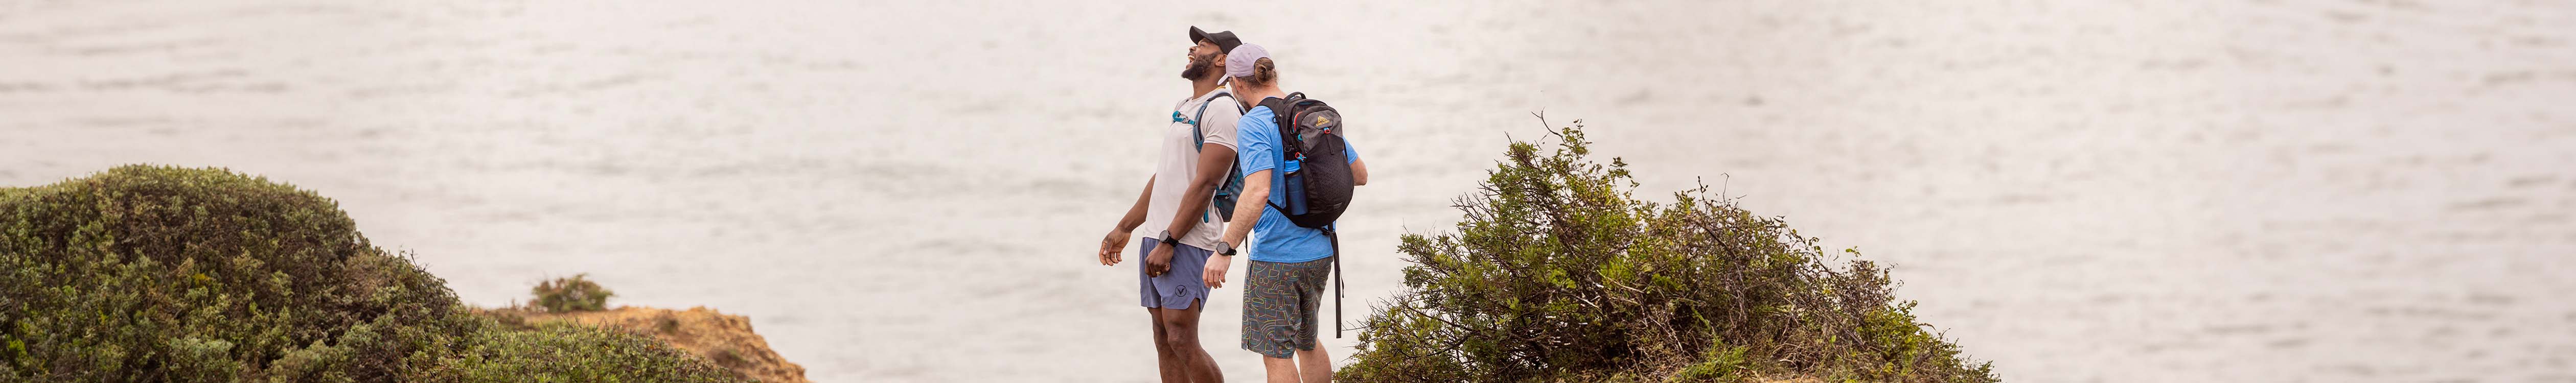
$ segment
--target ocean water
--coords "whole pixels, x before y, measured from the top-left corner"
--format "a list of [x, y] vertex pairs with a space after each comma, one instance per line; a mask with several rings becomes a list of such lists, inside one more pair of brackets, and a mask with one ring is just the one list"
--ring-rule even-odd
[[[1582, 119], [1601, 154], [1624, 157], [1652, 197], [1705, 181], [1835, 247], [1889, 263], [1920, 314], [2013, 382], [2576, 382], [2576, 192], [2576, 4], [2534, 1], [1687, 2], [1350, 2], [1245, 10], [1214, 3], [918, 2], [320, 2], [218, 0], [168, 3], [0, 2], [0, 185], [40, 185], [132, 162], [225, 167], [299, 185], [338, 200], [377, 245], [412, 252], [472, 304], [508, 305], [538, 279], [587, 272], [634, 306], [707, 306], [748, 316], [776, 349], [821, 382], [1153, 381], [1151, 348], [1129, 268], [1096, 266], [1090, 252], [1151, 172], [1150, 135], [1189, 88], [1179, 77], [1187, 25], [1233, 30], [1277, 55], [1286, 85], [1346, 109], [1374, 174], [1346, 228], [1351, 312], [1398, 289], [1397, 236], [1446, 230], [1457, 218], [1448, 200], [1470, 190], [1507, 143]], [[1218, 290], [1202, 337], [1234, 382], [1258, 379], [1258, 360], [1235, 347], [1239, 289]], [[1353, 341], [1326, 339], [1339, 358]]]

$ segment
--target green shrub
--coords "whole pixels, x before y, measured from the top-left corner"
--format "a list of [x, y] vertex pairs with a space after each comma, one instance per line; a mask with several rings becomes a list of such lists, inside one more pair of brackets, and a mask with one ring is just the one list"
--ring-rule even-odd
[[1972, 364], [1950, 343], [1925, 330], [1910, 313], [1911, 302], [1895, 302], [1886, 271], [1863, 259], [1840, 262], [1777, 218], [1754, 215], [1723, 198], [1710, 198], [1707, 186], [1677, 193], [1669, 204], [1640, 201], [1630, 194], [1635, 185], [1622, 159], [1605, 166], [1586, 159], [1589, 150], [1579, 122], [1556, 132], [1562, 139], [1553, 152], [1543, 153], [1536, 143], [1515, 142], [1478, 191], [1455, 202], [1465, 215], [1453, 233], [1404, 235], [1399, 249], [1412, 264], [1404, 269], [1405, 290], [1366, 320], [1359, 351], [1338, 377], [1357, 382], [1736, 381], [1763, 374], [1792, 374], [1875, 382], [1997, 382], [1987, 364]]
[[291, 187], [220, 171], [127, 165], [90, 177], [41, 187], [0, 189], [0, 337], [13, 346], [0, 353], [0, 375], [47, 381], [122, 382], [175, 380], [206, 381], [241, 380], [333, 381], [386, 376], [435, 361], [421, 357], [449, 351], [442, 341], [464, 335], [472, 328], [448, 321], [456, 312], [456, 299], [441, 279], [371, 246], [334, 202]]
[[[0, 189], [0, 382], [387, 382], [424, 380], [434, 371], [472, 371], [472, 356], [542, 359], [593, 349], [516, 347], [512, 344], [603, 344], [607, 335], [563, 331], [517, 332], [467, 313], [444, 283], [405, 257], [374, 248], [333, 201], [293, 187], [220, 170], [126, 165], [87, 177], [39, 187]], [[594, 349], [636, 357], [562, 359], [618, 364], [556, 364], [630, 377], [629, 381], [731, 381], [659, 374], [664, 370], [631, 367], [705, 362], [638, 347]], [[630, 335], [618, 345], [651, 341]], [[532, 379], [584, 375], [532, 375]], [[541, 354], [507, 354], [521, 349]]]
[[577, 274], [567, 278], [558, 278], [540, 283], [530, 289], [535, 298], [532, 304], [548, 312], [598, 311], [606, 308], [607, 299], [614, 296], [613, 292], [604, 288], [592, 281], [586, 280], [586, 274]]
[[725, 382], [742, 381], [735, 374], [686, 352], [646, 337], [590, 326], [550, 321], [525, 331], [490, 331], [478, 333], [472, 347], [457, 358], [414, 381], [433, 383], [488, 382], [501, 383]]

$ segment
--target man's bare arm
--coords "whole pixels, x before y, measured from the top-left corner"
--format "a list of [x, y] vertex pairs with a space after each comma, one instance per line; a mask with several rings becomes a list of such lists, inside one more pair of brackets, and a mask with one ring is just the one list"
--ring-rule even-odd
[[[1212, 198], [1215, 191], [1224, 181], [1235, 160], [1235, 151], [1231, 148], [1220, 145], [1210, 145], [1202, 148], [1196, 173], [1183, 197], [1182, 201], [1203, 201]], [[1208, 208], [1207, 204], [1184, 203], [1176, 213], [1166, 231], [1176, 236], [1185, 235], [1197, 225]]]
[[1368, 185], [1369, 174], [1364, 160], [1355, 159], [1350, 164], [1352, 168], [1355, 181], [1354, 185]]
[[1243, 242], [1261, 217], [1264, 209], [1268, 204], [1267, 197], [1271, 190], [1271, 170], [1262, 170], [1246, 175], [1243, 193], [1239, 197], [1234, 215], [1221, 238], [1224, 243], [1239, 248], [1249, 248]]
[[1118, 222], [1113, 231], [1120, 232], [1131, 232], [1135, 228], [1143, 223], [1151, 197], [1151, 192], [1156, 179], [1149, 176], [1149, 181], [1141, 191], [1140, 194], [1131, 208]]
[[[1270, 170], [1262, 170], [1246, 176], [1243, 192], [1239, 196], [1233, 216], [1221, 237], [1224, 245], [1239, 249], [1249, 249], [1243, 242], [1260, 218], [1268, 203], [1267, 198], [1270, 188]], [[1201, 270], [1203, 281], [1208, 288], [1221, 288], [1226, 281], [1226, 274], [1232, 260], [1231, 256], [1222, 254], [1220, 249], [1220, 254], [1210, 257]]]
[[1100, 248], [1096, 253], [1099, 262], [1104, 265], [1114, 265], [1122, 260], [1121, 254], [1132, 233], [1133, 228], [1140, 225], [1144, 219], [1154, 181], [1151, 177], [1136, 201], [1131, 208], [1102, 240]]

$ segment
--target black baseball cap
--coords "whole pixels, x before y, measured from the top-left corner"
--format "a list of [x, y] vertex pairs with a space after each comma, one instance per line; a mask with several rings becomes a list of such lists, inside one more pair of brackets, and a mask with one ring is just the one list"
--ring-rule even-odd
[[1224, 31], [1209, 33], [1197, 27], [1193, 26], [1189, 28], [1190, 40], [1193, 44], [1203, 41], [1211, 42], [1220, 48], [1220, 53], [1226, 53], [1243, 44], [1231, 31]]

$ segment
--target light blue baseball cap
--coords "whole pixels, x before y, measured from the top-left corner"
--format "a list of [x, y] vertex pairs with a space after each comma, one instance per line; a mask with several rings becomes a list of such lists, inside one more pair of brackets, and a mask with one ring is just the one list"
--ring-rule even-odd
[[1257, 60], [1271, 57], [1265, 48], [1256, 44], [1242, 44], [1229, 51], [1225, 64], [1228, 77], [1246, 77], [1254, 74], [1254, 67]]

